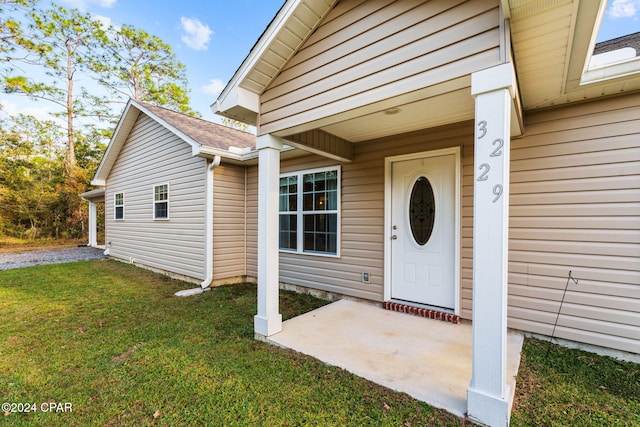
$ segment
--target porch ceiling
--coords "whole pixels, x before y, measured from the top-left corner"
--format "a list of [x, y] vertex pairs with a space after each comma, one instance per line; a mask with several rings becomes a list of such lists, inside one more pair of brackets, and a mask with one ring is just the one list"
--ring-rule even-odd
[[357, 116], [320, 128], [324, 131], [354, 143], [412, 131], [427, 128], [468, 120], [474, 118], [474, 100], [470, 93], [470, 86], [454, 91], [407, 103], [394, 103], [392, 99], [376, 108], [363, 109]]

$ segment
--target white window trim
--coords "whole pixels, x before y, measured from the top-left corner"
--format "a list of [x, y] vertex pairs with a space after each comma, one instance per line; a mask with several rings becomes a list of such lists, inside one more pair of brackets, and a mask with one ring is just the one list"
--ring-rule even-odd
[[[296, 250], [284, 248], [279, 250], [281, 253], [307, 255], [312, 256], [334, 258], [340, 258], [341, 246], [341, 195], [342, 191], [341, 184], [341, 165], [334, 166], [302, 170], [280, 174], [279, 179], [291, 176], [298, 176], [298, 192], [296, 212], [297, 220], [297, 235]], [[303, 213], [303, 200], [302, 193], [303, 175], [333, 170], [337, 171], [337, 208], [336, 213], [337, 217], [336, 232], [336, 253], [315, 252], [311, 251], [304, 251]], [[308, 213], [323, 213], [318, 211], [308, 211]]]
[[[154, 184], [152, 188], [152, 213], [154, 221], [168, 221], [170, 218], [169, 211], [170, 213], [170, 186], [168, 182], [166, 183]], [[162, 186], [167, 185], [167, 201], [166, 199], [167, 206], [167, 217], [157, 218], [156, 215], [156, 203], [164, 203], [165, 201], [156, 202], [155, 197], [155, 192], [156, 188]]]
[[[113, 217], [114, 221], [124, 221], [125, 219], [125, 192], [121, 191], [123, 192], [114, 192], [113, 209], [114, 207]], [[121, 206], [122, 208], [122, 218], [117, 218], [116, 215], [116, 208], [118, 207]], [[121, 194], [122, 196], [122, 205], [116, 205], [117, 195]]]

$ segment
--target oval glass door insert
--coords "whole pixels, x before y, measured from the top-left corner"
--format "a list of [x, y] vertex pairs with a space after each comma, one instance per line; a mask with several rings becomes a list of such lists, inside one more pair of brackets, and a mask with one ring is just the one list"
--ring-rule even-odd
[[412, 234], [416, 242], [422, 246], [428, 242], [433, 230], [435, 219], [435, 201], [433, 189], [428, 179], [422, 176], [416, 180], [412, 189], [409, 204], [409, 221]]

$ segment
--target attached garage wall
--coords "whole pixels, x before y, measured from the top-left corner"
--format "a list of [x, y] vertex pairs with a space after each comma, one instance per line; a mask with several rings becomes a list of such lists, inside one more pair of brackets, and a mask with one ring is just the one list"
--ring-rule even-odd
[[640, 95], [636, 94], [526, 115], [526, 138], [512, 140], [509, 275], [509, 327], [551, 335], [569, 273], [578, 280], [578, 284], [570, 282], [555, 334], [559, 337], [639, 353], [640, 349]]
[[[106, 198], [106, 243], [111, 256], [143, 265], [200, 280], [204, 279], [204, 209], [206, 161], [202, 158], [192, 156], [191, 147], [165, 128], [144, 114], [140, 114], [107, 179]], [[169, 184], [169, 220], [153, 220], [154, 185]], [[114, 220], [114, 194], [124, 192], [124, 220]]]

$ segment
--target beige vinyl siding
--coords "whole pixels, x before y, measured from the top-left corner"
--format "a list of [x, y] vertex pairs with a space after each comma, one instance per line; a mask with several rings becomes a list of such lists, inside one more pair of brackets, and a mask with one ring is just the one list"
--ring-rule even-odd
[[246, 255], [247, 262], [246, 275], [249, 277], [257, 278], [257, 249], [258, 245], [257, 241], [258, 235], [258, 167], [255, 165], [246, 167], [246, 195], [247, 199], [246, 206], [246, 236], [247, 240]]
[[[464, 171], [473, 175], [473, 125], [469, 122], [371, 141], [355, 145], [355, 162], [341, 165], [341, 258], [334, 258], [302, 254], [280, 253], [280, 280], [283, 282], [376, 301], [383, 301], [384, 253], [384, 157], [458, 146], [462, 146], [463, 163], [471, 165]], [[281, 162], [281, 173], [337, 165], [336, 161], [313, 155]], [[470, 300], [471, 273], [467, 271], [462, 285], [470, 289], [464, 296]], [[473, 203], [468, 197], [473, 195], [473, 189], [462, 189], [467, 203]], [[370, 272], [370, 284], [362, 283], [361, 272]], [[470, 257], [471, 246], [464, 252]], [[470, 216], [464, 223], [473, 224]], [[469, 271], [471, 263], [469, 258], [468, 267]], [[470, 307], [470, 301], [464, 305]], [[472, 215], [467, 208], [467, 215]]]
[[339, 2], [263, 94], [260, 99], [260, 133], [272, 133], [404, 94], [415, 93], [421, 89], [466, 76], [473, 72], [500, 63], [500, 37], [498, 0], [453, 1], [449, 0], [386, 2], [363, 2], [356, 0], [344, 0]]
[[[106, 240], [110, 255], [117, 258], [200, 280], [204, 279], [204, 210], [206, 161], [202, 158], [192, 156], [191, 147], [146, 115], [140, 114], [125, 143], [107, 179], [106, 194]], [[153, 220], [153, 186], [169, 183], [169, 220]], [[124, 192], [124, 221], [114, 221], [114, 194]]]
[[528, 115], [526, 119], [526, 138], [512, 140], [511, 163], [510, 238], [509, 267], [509, 327], [550, 335], [556, 318], [569, 272], [579, 281], [578, 285], [570, 282], [555, 335], [562, 338], [634, 352], [640, 351], [640, 95], [636, 94], [605, 100], [575, 105]]
[[245, 246], [246, 233], [245, 220], [246, 216], [245, 201], [245, 167], [232, 165], [220, 165], [214, 171], [213, 260], [213, 279], [217, 280], [245, 275]]

